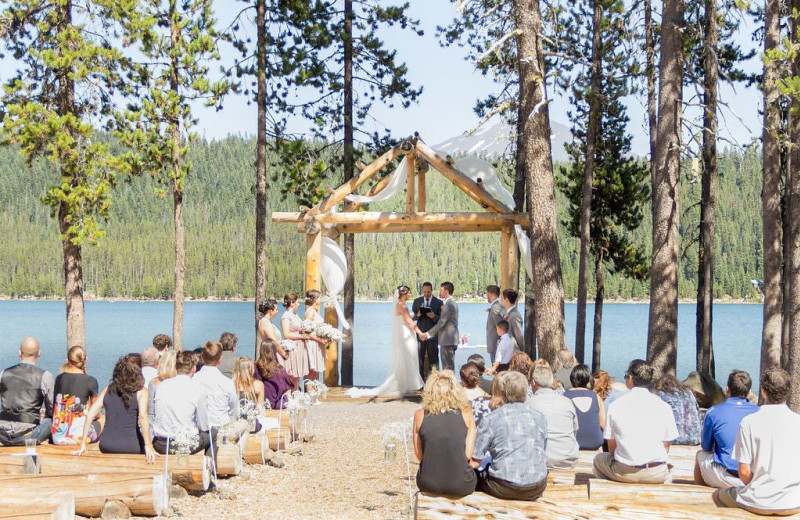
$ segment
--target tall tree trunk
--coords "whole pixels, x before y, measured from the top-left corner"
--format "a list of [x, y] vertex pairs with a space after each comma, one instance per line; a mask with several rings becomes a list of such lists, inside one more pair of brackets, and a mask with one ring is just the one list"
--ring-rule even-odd
[[591, 77], [591, 85], [588, 99], [589, 107], [589, 119], [586, 140], [586, 153], [584, 167], [580, 220], [580, 240], [577, 305], [575, 356], [580, 363], [584, 363], [585, 334], [586, 324], [586, 309], [588, 286], [588, 274], [591, 239], [591, 227], [593, 178], [597, 135], [601, 114], [599, 103], [602, 95], [601, 36], [602, 4], [599, 0], [594, 0], [593, 5], [593, 22]]
[[[645, 40], [646, 62], [647, 92], [648, 119], [650, 154], [651, 189], [655, 184], [655, 165], [657, 126], [656, 80], [655, 59], [655, 47], [653, 35], [652, 8], [652, 0], [645, 0], [644, 5]], [[651, 205], [651, 221], [654, 209]]]
[[[788, 404], [795, 411], [800, 411], [800, 176], [797, 169], [800, 165], [800, 116], [795, 112], [790, 115], [790, 131], [791, 153], [790, 168], [785, 187], [787, 206], [788, 235], [786, 241], [785, 261], [788, 265], [787, 273], [788, 277], [787, 284], [788, 291], [784, 295], [787, 304], [784, 319], [788, 321], [788, 364], [786, 368], [793, 378]], [[800, 20], [792, 16], [791, 24], [792, 42], [800, 42]], [[792, 76], [797, 77], [800, 73], [800, 55], [792, 61]], [[793, 111], [800, 109], [800, 100], [796, 94], [791, 101]], [[791, 0], [791, 13], [800, 10], [800, 0]]]
[[[762, 210], [763, 236], [763, 322], [761, 352], [761, 372], [769, 368], [781, 366], [783, 301], [782, 270], [783, 259], [782, 254], [781, 169], [781, 149], [779, 139], [780, 116], [779, 103], [780, 95], [778, 89], [779, 65], [776, 61], [764, 64], [764, 119], [762, 136], [763, 146], [762, 158], [763, 162]], [[765, 12], [765, 54], [777, 49], [780, 43], [780, 0], [767, 0]]]
[[716, 0], [705, 0], [704, 41], [705, 52], [704, 61], [704, 102], [702, 160], [703, 164], [700, 227], [700, 238], [698, 252], [698, 280], [696, 334], [696, 369], [715, 377], [715, 364], [713, 352], [712, 327], [713, 321], [714, 251], [716, 198], [718, 183], [717, 150], [717, 98], [718, 74], [717, 49], [718, 45], [717, 4]]
[[[525, 296], [524, 321], [524, 345], [522, 350], [533, 359], [537, 359], [536, 336], [535, 301], [534, 285], [523, 266]], [[517, 116], [516, 127], [515, 176], [513, 196], [515, 205], [514, 209], [518, 212], [529, 209], [530, 205], [525, 196], [526, 188], [526, 171], [522, 149], [522, 122]], [[524, 266], [523, 261], [518, 264]]]
[[605, 290], [604, 285], [604, 250], [600, 249], [596, 255], [595, 264], [595, 275], [596, 289], [594, 315], [593, 346], [592, 365], [592, 372], [601, 368], [601, 351], [602, 321], [603, 307]]
[[[343, 159], [344, 177], [345, 183], [353, 177], [354, 169], [353, 88], [353, 29], [352, 25], [353, 13], [352, 0], [345, 0], [344, 5], [344, 120], [344, 142]], [[347, 264], [347, 271], [344, 289], [344, 316], [350, 327], [350, 333], [344, 336], [342, 346], [341, 375], [342, 386], [351, 386], [353, 382], [353, 341], [355, 298], [355, 274], [354, 270], [355, 250], [355, 234], [344, 234], [344, 251]]]
[[664, 0], [663, 5], [659, 82], [658, 117], [656, 149], [656, 171], [653, 189], [653, 209], [651, 279], [647, 358], [653, 365], [657, 377], [666, 372], [675, 373], [677, 353], [677, 340], [679, 221], [678, 197], [680, 165], [682, 92], [683, 82], [683, 54], [684, 4], [682, 0]]
[[[255, 325], [257, 330], [258, 323], [262, 316], [259, 310], [259, 303], [266, 298], [266, 229], [267, 199], [266, 195], [267, 183], [266, 160], [267, 134], [267, 111], [266, 55], [267, 49], [266, 36], [266, 0], [256, 0], [257, 54], [256, 58], [257, 72], [257, 91], [256, 95], [257, 113], [256, 172], [256, 227], [255, 250], [256, 255], [255, 272]], [[254, 359], [258, 358], [259, 339], [256, 333]]]
[[[185, 234], [183, 212], [184, 175], [181, 149], [180, 116], [176, 113], [171, 116], [170, 124], [171, 128], [172, 150], [171, 161], [175, 235], [175, 258], [174, 275], [175, 279], [174, 300], [173, 331], [173, 345], [176, 350], [183, 350], [183, 321], [185, 297], [184, 283], [185, 279]], [[171, 44], [173, 49], [178, 48], [178, 41], [180, 37], [180, 29], [176, 4], [176, 0], [170, 0], [170, 28]], [[179, 92], [180, 56], [172, 54], [170, 68], [170, 89], [176, 96]]]
[[557, 239], [557, 220], [555, 206], [554, 181], [550, 135], [549, 109], [545, 97], [545, 72], [542, 39], [542, 22], [538, 0], [516, 0], [515, 5], [515, 20], [518, 33], [516, 39], [520, 73], [519, 86], [519, 117], [522, 122], [522, 155], [526, 170], [527, 195], [530, 202], [530, 210], [533, 281], [536, 288], [536, 309], [537, 345], [540, 357], [554, 365], [557, 351], [565, 347], [564, 298], [561, 268]]
[[[77, 345], [85, 347], [85, 321], [83, 291], [82, 248], [72, 242], [69, 232], [69, 211], [63, 201], [59, 208], [58, 220], [62, 241], [64, 268], [65, 300], [66, 310], [66, 331], [67, 349]], [[69, 68], [64, 68], [59, 71], [58, 86], [58, 111], [60, 116], [74, 115], [76, 111], [75, 102], [75, 85]], [[72, 27], [72, 2], [68, 0], [61, 6], [62, 14], [58, 28], [59, 33], [64, 34]], [[65, 177], [73, 174], [65, 172]]]

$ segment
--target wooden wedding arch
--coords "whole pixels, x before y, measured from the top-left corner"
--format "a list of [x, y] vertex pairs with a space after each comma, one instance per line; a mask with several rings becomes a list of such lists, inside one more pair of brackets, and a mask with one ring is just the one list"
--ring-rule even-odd
[[[326, 236], [336, 240], [343, 233], [469, 232], [501, 232], [501, 273], [500, 288], [518, 288], [518, 250], [513, 228], [516, 224], [527, 230], [530, 226], [528, 214], [516, 212], [497, 199], [485, 189], [480, 178], [475, 181], [457, 169], [450, 157], [442, 158], [416, 134], [361, 169], [359, 174], [329, 193], [327, 197], [312, 208], [299, 212], [273, 212], [272, 221], [276, 223], [295, 223], [298, 232], [306, 235], [305, 290], [322, 289], [321, 270], [321, 254], [322, 238]], [[405, 156], [408, 166], [405, 213], [358, 211], [363, 204], [346, 203], [340, 212], [335, 210], [348, 196], [401, 156]], [[482, 212], [428, 212], [426, 206], [426, 176], [431, 166], [486, 210]], [[327, 350], [325, 381], [327, 386], [337, 386], [339, 382], [338, 347]], [[378, 195], [389, 183], [392, 175], [387, 175], [369, 189], [368, 196]], [[335, 326], [338, 322], [335, 310], [328, 308], [325, 314], [326, 321]]]

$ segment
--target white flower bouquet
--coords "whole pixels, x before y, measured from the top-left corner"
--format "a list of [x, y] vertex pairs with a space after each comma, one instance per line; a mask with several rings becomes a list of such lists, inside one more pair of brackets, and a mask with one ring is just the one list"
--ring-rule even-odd
[[312, 334], [315, 332], [317, 325], [316, 323], [310, 320], [303, 320], [300, 327], [300, 332], [303, 334]]
[[295, 342], [292, 340], [282, 340], [281, 343], [280, 343], [285, 352], [289, 352], [295, 349]]
[[327, 323], [319, 323], [316, 328], [314, 332], [317, 336], [329, 342], [337, 342], [342, 340], [343, 334], [339, 329], [334, 327]]

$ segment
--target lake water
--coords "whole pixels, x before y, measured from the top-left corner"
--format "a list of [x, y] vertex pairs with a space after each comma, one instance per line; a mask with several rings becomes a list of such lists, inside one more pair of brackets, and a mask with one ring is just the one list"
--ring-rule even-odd
[[[142, 351], [157, 333], [171, 334], [172, 302], [86, 302], [86, 326], [89, 371], [103, 386], [109, 378], [116, 359], [124, 353]], [[65, 357], [65, 308], [63, 302], [17, 301], [0, 301], [0, 369], [18, 362], [18, 344], [26, 335], [38, 338], [42, 346], [40, 366], [56, 374]], [[714, 343], [718, 380], [724, 387], [729, 371], [735, 368], [748, 370], [753, 375], [758, 373], [763, 306], [751, 304], [719, 304], [714, 307]], [[391, 303], [357, 303], [354, 337], [354, 381], [356, 385], [373, 386], [383, 382], [391, 362]], [[239, 350], [244, 356], [252, 354], [254, 345], [253, 304], [248, 302], [187, 302], [185, 310], [184, 336], [186, 348], [194, 348], [228, 330], [239, 336]], [[602, 367], [620, 379], [632, 358], [645, 357], [648, 315], [648, 304], [607, 303], [604, 307]], [[678, 374], [682, 379], [695, 366], [695, 304], [680, 304], [679, 309], [679, 337]], [[459, 303], [460, 332], [471, 334], [470, 343], [485, 344], [486, 303]], [[576, 305], [566, 304], [567, 345], [573, 348]], [[456, 352], [456, 366], [463, 364], [469, 355], [476, 352], [486, 354], [486, 350], [460, 349]], [[593, 308], [589, 304], [587, 330], [587, 357], [590, 361]]]

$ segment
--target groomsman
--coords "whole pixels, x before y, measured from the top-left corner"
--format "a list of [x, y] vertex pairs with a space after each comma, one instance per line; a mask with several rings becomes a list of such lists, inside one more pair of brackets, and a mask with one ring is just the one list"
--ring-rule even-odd
[[503, 290], [501, 298], [501, 303], [505, 310], [504, 319], [509, 322], [509, 334], [516, 344], [515, 350], [525, 350], [524, 337], [524, 331], [522, 325], [522, 317], [516, 306], [518, 295], [517, 291], [511, 288]]
[[503, 318], [505, 311], [500, 300], [500, 288], [496, 285], [490, 285], [486, 287], [486, 297], [491, 306], [486, 310], [488, 311], [486, 330], [486, 346], [491, 360], [494, 360], [497, 348], [499, 338], [497, 334], [497, 325]]
[[[433, 287], [430, 282], [424, 282], [422, 286], [422, 295], [414, 300], [412, 306], [412, 313], [418, 327], [422, 332], [426, 332], [432, 328], [440, 319], [441, 311], [443, 305], [442, 300], [432, 295]], [[419, 371], [423, 381], [427, 379], [427, 375], [434, 366], [438, 366], [438, 347], [436, 338], [424, 340], [418, 338], [418, 347]], [[427, 353], [429, 368], [426, 374], [425, 365], [425, 359]], [[423, 315], [420, 310], [424, 308], [432, 310]]]
[[452, 295], [454, 291], [454, 285], [450, 282], [443, 282], [440, 288], [440, 297], [443, 301], [440, 318], [437, 324], [433, 326], [430, 330], [421, 334], [419, 338], [426, 340], [436, 336], [440, 347], [441, 365], [442, 370], [454, 370], [454, 355], [459, 341], [458, 322], [458, 310], [456, 302], [453, 300]]

